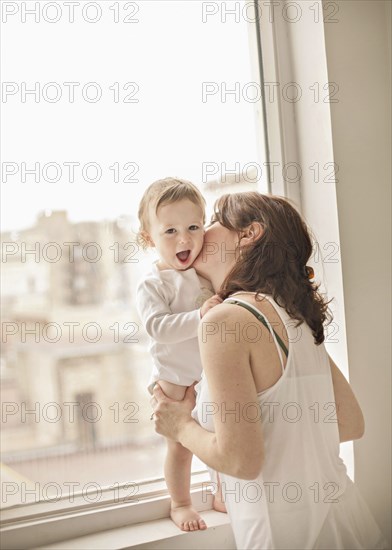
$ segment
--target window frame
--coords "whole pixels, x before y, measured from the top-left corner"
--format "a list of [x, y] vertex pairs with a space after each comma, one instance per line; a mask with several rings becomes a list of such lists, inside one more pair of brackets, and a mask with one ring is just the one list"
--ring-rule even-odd
[[[302, 206], [301, 202], [300, 181], [287, 182], [284, 177], [284, 168], [299, 159], [299, 153], [295, 128], [295, 106], [293, 102], [283, 101], [282, 96], [278, 91], [275, 95], [275, 87], [283, 82], [290, 82], [294, 80], [290, 54], [289, 31], [289, 23], [281, 17], [272, 17], [271, 21], [265, 11], [261, 12], [258, 1], [254, 0], [256, 19], [259, 23], [256, 27], [259, 57], [258, 61], [259, 65], [260, 80], [263, 92], [262, 96], [264, 125], [266, 148], [265, 154], [267, 163], [268, 189], [270, 193], [286, 197], [295, 202], [300, 210]], [[269, 7], [269, 13], [273, 13], [273, 1], [263, 2], [264, 10]], [[273, 100], [266, 101], [270, 84], [274, 90]]]
[[[34, 540], [34, 548], [111, 529], [167, 518], [170, 507], [170, 499], [164, 477], [147, 479], [133, 484], [138, 491], [130, 496], [130, 483], [119, 484], [118, 494], [113, 497], [113, 486], [107, 486], [102, 489], [101, 498], [95, 502], [86, 502], [87, 493], [75, 492], [70, 501], [68, 494], [56, 499], [48, 499], [44, 501], [11, 506], [2, 510], [2, 519], [1, 536], [4, 547], [9, 549], [30, 548]], [[192, 501], [196, 510], [201, 512], [212, 509], [212, 494], [208, 489], [211, 484], [207, 470], [192, 472], [191, 483]]]

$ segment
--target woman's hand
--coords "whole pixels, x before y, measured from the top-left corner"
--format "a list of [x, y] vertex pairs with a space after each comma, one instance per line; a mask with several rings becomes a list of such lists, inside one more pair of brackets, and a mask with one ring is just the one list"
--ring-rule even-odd
[[153, 396], [150, 401], [157, 403], [154, 409], [155, 432], [175, 441], [179, 441], [180, 434], [184, 427], [189, 422], [195, 422], [190, 414], [196, 403], [194, 387], [197, 382], [195, 382], [187, 388], [184, 398], [180, 401], [173, 400], [166, 395], [157, 382], [153, 389]]
[[205, 301], [201, 308], [201, 318], [211, 309], [217, 305], [218, 305], [224, 301], [220, 297], [219, 295], [215, 294], [210, 298]]

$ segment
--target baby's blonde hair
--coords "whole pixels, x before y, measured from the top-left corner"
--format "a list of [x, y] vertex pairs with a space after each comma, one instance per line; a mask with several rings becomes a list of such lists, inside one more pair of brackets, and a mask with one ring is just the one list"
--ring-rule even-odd
[[197, 187], [189, 181], [177, 178], [169, 177], [153, 182], [146, 190], [139, 204], [138, 215], [140, 226], [139, 230], [136, 236], [137, 243], [145, 249], [149, 244], [143, 233], [150, 230], [148, 215], [148, 211], [150, 204], [154, 207], [156, 213], [160, 206], [170, 204], [184, 199], [188, 199], [193, 203], [200, 207], [203, 213], [203, 225], [205, 222], [205, 209], [206, 203], [204, 198]]

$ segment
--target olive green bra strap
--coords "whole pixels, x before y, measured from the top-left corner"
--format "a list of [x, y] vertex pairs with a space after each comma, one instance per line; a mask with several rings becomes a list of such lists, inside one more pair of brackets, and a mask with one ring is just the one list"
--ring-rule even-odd
[[287, 348], [282, 340], [270, 324], [266, 320], [262, 313], [258, 311], [249, 304], [249, 305], [231, 298], [228, 298], [223, 301], [226, 303], [231, 303], [242, 306], [256, 316], [268, 330], [271, 334], [273, 332], [274, 335], [281, 348], [287, 357], [288, 356], [288, 352]]

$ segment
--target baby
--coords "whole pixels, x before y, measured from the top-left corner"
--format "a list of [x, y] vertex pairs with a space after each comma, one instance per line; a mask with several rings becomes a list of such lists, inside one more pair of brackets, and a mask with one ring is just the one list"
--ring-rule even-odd
[[[204, 239], [205, 201], [197, 187], [185, 180], [168, 178], [152, 183], [145, 192], [140, 203], [138, 213], [140, 224], [138, 242], [144, 247], [155, 247], [160, 258], [152, 264], [152, 269], [137, 286], [137, 307], [140, 318], [150, 338], [150, 351], [153, 361], [153, 368], [148, 384], [148, 390], [152, 395], [152, 389], [157, 380], [166, 395], [175, 400], [182, 400], [186, 390], [193, 382], [200, 380], [202, 371], [197, 335], [200, 320], [210, 309], [223, 301], [213, 292], [210, 282], [197, 275], [192, 265], [202, 248]], [[168, 439], [164, 473], [171, 500], [171, 519], [184, 531], [206, 529], [206, 523], [192, 506], [190, 494], [190, 482], [192, 453], [179, 443]]]

